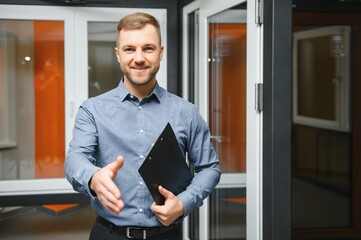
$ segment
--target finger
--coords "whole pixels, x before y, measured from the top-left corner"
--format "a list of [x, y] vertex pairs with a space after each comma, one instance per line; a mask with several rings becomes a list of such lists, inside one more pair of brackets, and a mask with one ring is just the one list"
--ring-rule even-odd
[[158, 189], [161, 194], [167, 199], [175, 197], [174, 196], [174, 194], [161, 186], [159, 186]]
[[111, 171], [113, 174], [113, 179], [114, 179], [116, 175], [118, 170], [123, 166], [124, 162], [124, 158], [122, 156], [118, 156], [116, 160], [115, 161], [111, 163], [106, 166], [107, 169], [111, 170]]
[[102, 204], [112, 211], [120, 212], [123, 209], [124, 205], [123, 201], [105, 188], [103, 186], [103, 188], [98, 196], [100, 201], [102, 202]]
[[101, 181], [98, 181], [98, 183], [96, 186], [95, 191], [98, 197], [103, 196], [103, 198], [105, 198], [109, 201], [116, 203], [121, 197], [121, 193], [120, 191], [113, 181], [109, 178], [106, 178]]
[[160, 205], [157, 205], [154, 201], [151, 206], [151, 211], [156, 215], [162, 214], [161, 213], [161, 209], [163, 208], [160, 208], [164, 205], [158, 206]]
[[121, 199], [121, 193], [119, 189], [115, 183], [111, 180], [109, 180], [102, 183], [102, 190], [101, 188], [102, 193], [106, 195], [107, 199], [108, 199], [114, 203]]
[[106, 208], [107, 209], [115, 214], [119, 214], [124, 207], [124, 204], [122, 200], [118, 200], [117, 203], [112, 202], [107, 199], [107, 198], [102, 197], [100, 198], [99, 198], [102, 203]]
[[109, 181], [106, 185], [107, 186], [104, 186], [107, 192], [111, 193], [117, 201], [118, 200], [121, 198], [121, 193], [119, 189], [113, 181]]

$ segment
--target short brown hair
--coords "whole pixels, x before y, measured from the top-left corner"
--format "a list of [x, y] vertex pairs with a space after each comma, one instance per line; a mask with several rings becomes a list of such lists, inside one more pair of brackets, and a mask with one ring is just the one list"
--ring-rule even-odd
[[119, 34], [121, 30], [135, 30], [143, 28], [145, 25], [149, 24], [155, 27], [156, 30], [159, 37], [159, 42], [161, 45], [161, 39], [160, 26], [158, 21], [156, 18], [149, 14], [141, 12], [135, 12], [124, 17], [118, 22], [117, 29], [117, 33], [116, 44], [118, 45], [119, 38]]

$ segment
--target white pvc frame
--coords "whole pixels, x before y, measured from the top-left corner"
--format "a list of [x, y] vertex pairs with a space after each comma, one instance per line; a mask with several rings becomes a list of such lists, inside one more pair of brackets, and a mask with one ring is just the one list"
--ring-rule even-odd
[[[150, 13], [159, 20], [163, 42], [165, 49], [160, 69], [157, 75], [157, 80], [162, 87], [167, 88], [167, 30], [167, 13], [166, 9], [143, 9], [121, 8], [97, 8], [93, 7], [39, 6], [9, 5], [1, 5], [0, 10], [0, 19], [15, 20], [57, 20], [64, 21], [65, 67], [65, 140], [66, 152], [71, 136], [76, 112], [81, 103], [88, 98], [88, 67], [87, 34], [87, 25], [88, 21], [107, 22], [118, 22], [121, 17], [132, 12], [139, 11]], [[51, 179], [7, 180], [0, 180], [0, 196], [15, 196], [30, 195], [53, 194], [75, 193], [71, 186], [65, 178], [49, 178]]]
[[[255, 23], [256, 6], [248, 1], [247, 10], [247, 174], [223, 174], [217, 188], [246, 187], [247, 195], [247, 239], [258, 240], [262, 240], [262, 114], [254, 108], [256, 99], [255, 84], [263, 82], [262, 78], [263, 48], [263, 37], [262, 26]], [[200, 32], [199, 37], [199, 99], [198, 99], [200, 115], [207, 121], [209, 116], [208, 109], [208, 48], [208, 18], [229, 8], [244, 2], [243, 0], [198, 0], [184, 7], [183, 12], [183, 88], [184, 98], [188, 99], [188, 91], [189, 83], [187, 78], [189, 73], [188, 66], [188, 33], [187, 29], [188, 23], [188, 15], [194, 11], [199, 10], [199, 28]], [[209, 239], [209, 204], [207, 198], [200, 210], [200, 220], [199, 224], [200, 240], [205, 240]], [[188, 219], [186, 219], [183, 226], [183, 239], [189, 239], [189, 234]]]
[[[349, 103], [350, 95], [349, 97], [350, 77], [350, 54], [349, 49], [351, 29], [350, 26], [329, 26], [297, 32], [293, 33], [293, 106], [293, 120], [295, 123], [320, 128], [348, 132], [350, 131], [349, 110]], [[345, 56], [339, 57], [335, 57], [336, 66], [334, 70], [335, 72], [335, 84], [336, 106], [335, 105], [336, 120], [331, 120], [321, 119], [300, 115], [298, 112], [298, 41], [306, 39], [324, 36], [331, 36], [335, 34], [343, 35], [344, 40]]]

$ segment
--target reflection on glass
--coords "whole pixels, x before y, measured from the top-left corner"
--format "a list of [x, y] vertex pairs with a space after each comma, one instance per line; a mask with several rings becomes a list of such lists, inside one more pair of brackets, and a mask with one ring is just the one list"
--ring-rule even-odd
[[[208, 19], [208, 42], [209, 50], [208, 54], [209, 98], [209, 123], [212, 136], [212, 143], [216, 151], [221, 164], [221, 170], [223, 175], [246, 173], [246, 41], [247, 37], [246, 12], [246, 4], [242, 4], [217, 14]], [[221, 188], [217, 189], [211, 194], [210, 201], [210, 209], [209, 230], [210, 239], [246, 239], [246, 203], [245, 188], [233, 188]]]
[[64, 81], [64, 23], [60, 21], [32, 21], [0, 20], [0, 53], [2, 61], [0, 75], [0, 91], [3, 99], [0, 110], [0, 143], [0, 162], [2, 171], [1, 180], [14, 179], [53, 178], [63, 177], [63, 167], [65, 155]]
[[[317, 26], [310, 27], [296, 26], [294, 30], [294, 49], [298, 49], [294, 53], [294, 80], [294, 100], [297, 104], [292, 105], [297, 109], [292, 128], [292, 229], [308, 229], [348, 227], [352, 226], [352, 173], [351, 169], [352, 156], [351, 152], [352, 140], [352, 133], [344, 119], [353, 119], [348, 115], [350, 107], [348, 85], [347, 51], [343, 51], [348, 47], [345, 40], [340, 46], [335, 48], [335, 44], [339, 44], [341, 39], [339, 34], [341, 29], [348, 29], [344, 26], [340, 27], [334, 26], [325, 27]], [[332, 126], [330, 122], [338, 122]]]
[[348, 50], [349, 46], [350, 28], [346, 26], [332, 26], [328, 27], [319, 27], [295, 32], [293, 37], [294, 45], [294, 66], [293, 70], [294, 74], [293, 78], [294, 86], [293, 96], [294, 102], [294, 121], [301, 124], [330, 129], [349, 130], [349, 112], [348, 108], [349, 96], [349, 55]]
[[211, 206], [210, 213], [211, 218], [210, 221], [210, 239], [246, 239], [246, 188], [237, 188], [225, 189], [221, 188], [216, 190], [211, 194], [210, 199]]
[[209, 101], [210, 125], [212, 136], [212, 141], [221, 162], [221, 169], [223, 173], [237, 173], [246, 171], [246, 22], [246, 10], [236, 9], [231, 9], [213, 16], [209, 20], [209, 84], [210, 88], [209, 93]]
[[115, 41], [116, 37], [116, 29], [117, 23], [113, 22], [89, 22], [88, 25], [88, 78], [88, 87], [89, 97], [95, 96], [110, 90], [117, 86], [122, 76], [119, 65], [115, 56], [114, 49], [116, 45]]
[[335, 78], [334, 72], [329, 70], [335, 69], [335, 62], [330, 53], [330, 41], [329, 36], [320, 36], [322, 37], [317, 37], [300, 40], [298, 44], [298, 60], [298, 77], [298, 110], [300, 115], [329, 120], [335, 120], [335, 88], [333, 79]]
[[322, 129], [302, 125], [294, 124], [292, 132], [293, 137], [292, 148], [293, 155], [292, 160], [292, 226], [294, 229], [315, 228], [349, 227], [351, 225], [352, 203], [352, 188], [351, 155], [350, 147], [351, 145], [351, 135], [348, 133]]

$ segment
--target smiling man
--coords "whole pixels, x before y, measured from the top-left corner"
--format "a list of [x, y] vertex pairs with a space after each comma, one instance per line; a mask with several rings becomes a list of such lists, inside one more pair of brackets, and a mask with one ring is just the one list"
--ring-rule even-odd
[[[136, 96], [141, 100], [154, 89], [156, 82], [156, 74], [160, 68], [160, 64], [163, 54], [163, 46], [161, 46], [160, 33], [154, 26], [149, 23], [140, 29], [137, 29], [134, 22], [124, 21], [126, 22], [120, 22], [118, 26], [118, 32], [117, 45], [115, 51], [120, 68], [124, 75], [124, 85], [129, 91], [137, 94]], [[143, 36], [149, 36], [146, 38]]]
[[[201, 205], [220, 180], [219, 162], [210, 141], [210, 133], [207, 125], [193, 105], [181, 98], [168, 92], [157, 84], [156, 75], [160, 67], [164, 49], [161, 43], [159, 22], [152, 15], [137, 12], [126, 16], [118, 22], [115, 53], [124, 77], [116, 88], [99, 96], [86, 100], [81, 106], [78, 111], [65, 165], [66, 177], [75, 190], [91, 197], [91, 203], [98, 216], [90, 234], [90, 239], [134, 239], [175, 240], [180, 238], [179, 224], [184, 218]], [[159, 185], [159, 191], [165, 198], [165, 204], [160, 206], [155, 204], [138, 171], [150, 149], [168, 122], [174, 129], [181, 150], [195, 168], [195, 176], [186, 190], [176, 195]]]

